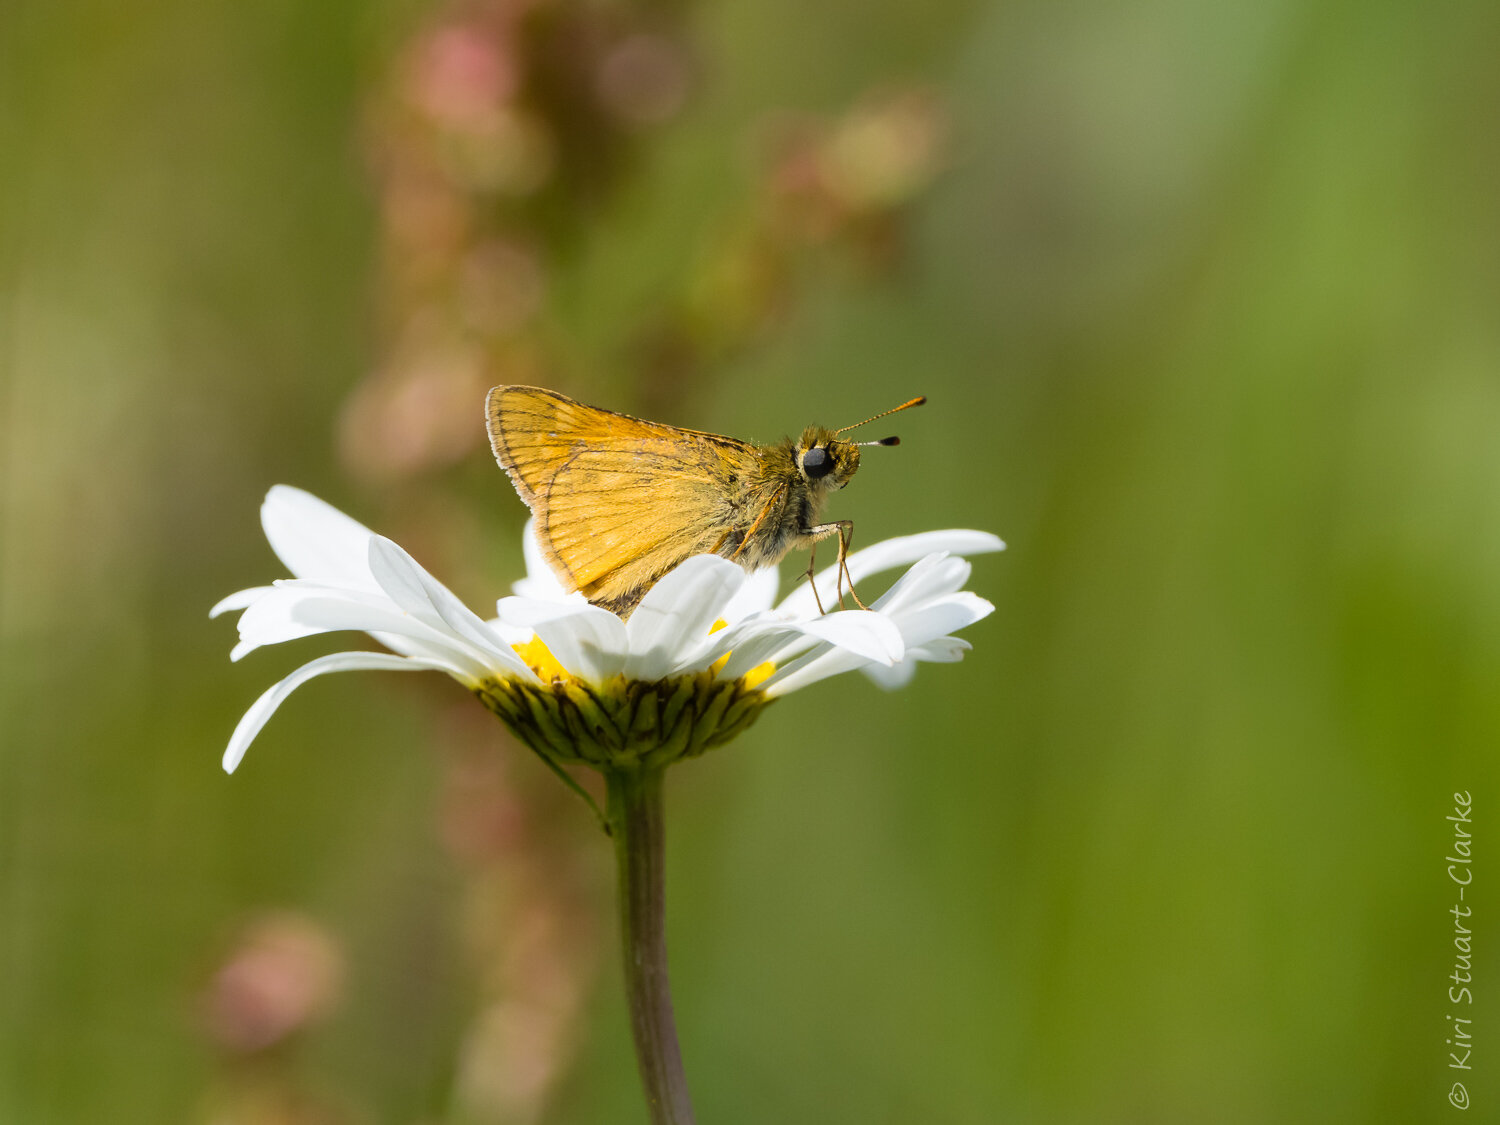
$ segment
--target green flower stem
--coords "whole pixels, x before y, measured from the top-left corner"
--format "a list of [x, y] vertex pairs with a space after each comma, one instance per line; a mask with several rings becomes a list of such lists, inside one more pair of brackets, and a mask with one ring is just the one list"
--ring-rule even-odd
[[666, 955], [665, 932], [662, 791], [665, 768], [616, 766], [606, 770], [608, 819], [616, 850], [625, 981], [638, 1062], [652, 1125], [693, 1125], [694, 1119], [679, 1049], [670, 994]]

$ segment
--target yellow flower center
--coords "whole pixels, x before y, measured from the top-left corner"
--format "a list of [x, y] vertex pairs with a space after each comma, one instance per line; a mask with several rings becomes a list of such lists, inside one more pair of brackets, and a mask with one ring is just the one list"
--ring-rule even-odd
[[514, 650], [526, 664], [545, 683], [555, 680], [571, 678], [569, 674], [551, 653], [540, 637], [535, 635], [527, 643], [512, 646]]

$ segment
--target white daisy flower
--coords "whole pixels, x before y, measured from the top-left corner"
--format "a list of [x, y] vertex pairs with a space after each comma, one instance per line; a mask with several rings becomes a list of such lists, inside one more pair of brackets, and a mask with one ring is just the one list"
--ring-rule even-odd
[[[1005, 544], [989, 533], [951, 529], [895, 538], [847, 556], [852, 581], [901, 565], [910, 567], [869, 609], [818, 613], [812, 589], [805, 583], [777, 604], [774, 568], [748, 575], [737, 565], [713, 554], [689, 558], [655, 584], [626, 621], [563, 590], [542, 559], [528, 524], [524, 544], [528, 572], [488, 621], [476, 615], [399, 547], [304, 491], [276, 485], [262, 505], [262, 524], [272, 548], [294, 577], [229, 595], [210, 614], [241, 610], [233, 661], [264, 645], [335, 630], [365, 631], [390, 652], [343, 652], [312, 660], [267, 690], [241, 718], [222, 760], [232, 773], [258, 732], [292, 690], [321, 673], [359, 669], [442, 670], [467, 687], [566, 780], [559, 762], [582, 762], [598, 767], [664, 764], [724, 743], [745, 729], [774, 698], [844, 671], [859, 669], [888, 689], [907, 683], [919, 661], [954, 662], [971, 646], [950, 634], [992, 613], [993, 605], [962, 587], [971, 570], [962, 555], [1001, 550]], [[816, 578], [825, 603], [835, 588], [831, 567]]]

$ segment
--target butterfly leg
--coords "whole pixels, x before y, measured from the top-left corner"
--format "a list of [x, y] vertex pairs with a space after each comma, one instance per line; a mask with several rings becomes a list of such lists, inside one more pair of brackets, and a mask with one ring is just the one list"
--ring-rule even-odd
[[[869, 609], [858, 596], [847, 566], [848, 543], [852, 539], [853, 523], [847, 519], [824, 524], [816, 525], [802, 532], [814, 539], [810, 551], [810, 556], [814, 553], [817, 540], [833, 535], [838, 536], [838, 556], [836, 568], [836, 588], [839, 608], [843, 608], [843, 584], [847, 578], [849, 592], [855, 603], [862, 610]], [[820, 613], [824, 613], [813, 576], [811, 556], [808, 575]]]
[[820, 617], [826, 613], [822, 605], [815, 581], [815, 571], [816, 539], [809, 546], [809, 566], [804, 576], [812, 591]]

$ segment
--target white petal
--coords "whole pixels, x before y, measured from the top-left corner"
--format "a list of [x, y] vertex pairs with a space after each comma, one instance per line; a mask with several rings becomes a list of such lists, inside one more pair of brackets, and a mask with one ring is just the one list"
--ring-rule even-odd
[[473, 653], [460, 654], [452, 646], [452, 642], [443, 635], [434, 640], [418, 636], [393, 634], [381, 631], [372, 631], [369, 635], [394, 653], [438, 664], [454, 678], [466, 684], [487, 676], [518, 676], [534, 683], [537, 679], [528, 667], [519, 672], [498, 660]]
[[905, 660], [891, 668], [872, 664], [863, 666], [859, 670], [884, 690], [894, 690], [905, 686], [914, 676], [917, 663], [922, 662], [950, 663], [959, 661], [965, 652], [972, 647], [968, 642], [956, 637], [941, 637], [928, 644], [909, 649]]
[[762, 611], [705, 638], [700, 646], [684, 655], [670, 671], [672, 675], [703, 671], [725, 656], [730, 656], [726, 666], [719, 673], [720, 678], [734, 679], [761, 663], [774, 658], [786, 659], [791, 651], [803, 651], [819, 642], [807, 633], [806, 622], [788, 620], [771, 611]]
[[788, 620], [776, 613], [758, 615], [714, 634], [704, 651], [673, 669], [673, 673], [702, 670], [729, 652], [729, 660], [719, 674], [720, 679], [734, 679], [767, 660], [783, 665], [821, 643], [846, 649], [864, 660], [872, 660], [888, 666], [898, 662], [904, 654], [905, 644], [898, 624], [884, 615], [870, 611], [841, 611], [804, 621]]
[[857, 579], [887, 569], [908, 564], [929, 554], [944, 552], [958, 557], [1001, 551], [1007, 546], [999, 537], [987, 532], [967, 529], [945, 529], [892, 538], [851, 553], [847, 560], [851, 572]]
[[830, 614], [815, 621], [821, 625], [831, 647], [821, 646], [783, 663], [762, 687], [772, 696], [785, 694], [840, 673], [873, 664], [891, 667], [899, 663], [905, 654], [896, 623], [872, 611], [851, 611]]
[[905, 646], [901, 631], [894, 621], [878, 612], [854, 610], [836, 612], [802, 623], [803, 630], [809, 634], [865, 659], [892, 666], [904, 656]]
[[[794, 625], [788, 625], [784, 629], [774, 632], [767, 630], [746, 638], [733, 646], [728, 660], [717, 677], [726, 680], [736, 679], [763, 663], [773, 660], [785, 661], [821, 643]], [[711, 659], [705, 666], [713, 664]]]
[[905, 687], [914, 677], [918, 661], [914, 659], [907, 659], [896, 665], [889, 667], [871, 664], [862, 667], [858, 670], [884, 690], [893, 691]]
[[497, 604], [499, 626], [513, 635], [523, 634], [522, 641], [538, 636], [563, 667], [573, 674], [594, 682], [620, 672], [629, 649], [625, 624], [615, 615], [582, 599], [562, 601], [540, 601], [527, 597], [514, 596], [500, 599]]
[[373, 592], [378, 588], [367, 566], [367, 544], [372, 531], [330, 505], [303, 490], [278, 484], [269, 491], [261, 510], [263, 528], [273, 551], [294, 576]]
[[[855, 582], [883, 570], [910, 564], [932, 553], [945, 551], [955, 555], [969, 555], [1003, 550], [1005, 545], [999, 538], [989, 533], [962, 529], [950, 529], [892, 538], [851, 553], [846, 560], [851, 578]], [[802, 583], [780, 604], [781, 611], [799, 616], [809, 616], [817, 611], [812, 584]], [[817, 588], [825, 606], [837, 602], [835, 574], [836, 564], [819, 573], [816, 579]]]
[[537, 623], [567, 617], [594, 609], [585, 599], [565, 602], [548, 601], [519, 596], [503, 597], [497, 601], [497, 611], [500, 621], [508, 627], [525, 630], [529, 639]]
[[209, 615], [211, 619], [215, 618], [224, 613], [246, 608], [272, 589], [270, 586], [261, 586], [238, 591], [222, 599], [211, 608]]
[[524, 644], [534, 637], [534, 630], [530, 628], [522, 628], [514, 625], [501, 618], [497, 617], [487, 621], [486, 625], [509, 646]]
[[960, 591], [897, 617], [903, 638], [909, 646], [915, 647], [927, 644], [935, 639], [957, 631], [988, 616], [995, 609], [992, 604], [969, 591]]
[[972, 645], [964, 639], [950, 636], [945, 636], [909, 650], [907, 659], [914, 659], [925, 662], [946, 663], [955, 663], [960, 661], [965, 653], [972, 649]]
[[699, 555], [685, 560], [656, 583], [637, 606], [626, 625], [631, 653], [623, 671], [628, 678], [650, 682], [663, 678], [681, 658], [698, 649], [722, 610], [745, 581], [745, 571], [729, 560], [713, 555]]
[[727, 623], [731, 625], [752, 614], [768, 610], [774, 605], [779, 582], [779, 576], [776, 567], [763, 567], [749, 574], [741, 587], [721, 610], [720, 617]]
[[820, 647], [778, 668], [777, 672], [762, 685], [767, 694], [773, 697], [783, 695], [830, 677], [871, 664], [869, 660], [845, 649]]
[[542, 554], [535, 530], [535, 517], [527, 520], [522, 536], [523, 554], [527, 573], [525, 578], [518, 580], [511, 585], [514, 595], [542, 601], [562, 601], [566, 599], [587, 600], [580, 594], [567, 592]]
[[285, 583], [244, 611], [239, 622], [240, 638], [251, 645], [266, 645], [326, 632], [353, 630], [369, 633], [401, 652], [400, 638], [413, 638], [429, 654], [439, 654], [471, 679], [483, 678], [496, 662], [492, 655], [455, 635], [437, 630], [400, 610], [387, 598], [345, 590], [330, 590], [313, 585]]
[[874, 611], [849, 611], [830, 614], [805, 625], [816, 625], [832, 647], [820, 647], [784, 662], [766, 682], [763, 688], [773, 696], [787, 693], [840, 673], [873, 664], [893, 667], [899, 664], [906, 654], [897, 623]]
[[410, 658], [387, 654], [350, 652], [328, 655], [312, 661], [293, 672], [262, 694], [239, 721], [223, 757], [223, 768], [231, 774], [237, 768], [250, 744], [284, 699], [297, 687], [308, 680], [322, 674], [339, 671], [375, 669], [413, 671], [433, 669], [442, 670], [441, 666]]
[[511, 648], [449, 590], [435, 579], [399, 546], [384, 537], [372, 536], [368, 546], [370, 571], [396, 605], [440, 633], [445, 632], [488, 655], [491, 663], [517, 673], [525, 666]]
[[972, 571], [971, 565], [964, 559], [951, 557], [945, 552], [939, 552], [925, 557], [910, 567], [891, 587], [874, 602], [872, 608], [896, 617], [907, 609], [947, 595], [962, 588]]
[[237, 623], [242, 642], [256, 646], [279, 643], [329, 631], [326, 626], [310, 622], [297, 616], [296, 609], [302, 602], [332, 599], [348, 600], [363, 605], [371, 602], [388, 610], [392, 608], [388, 599], [375, 595], [327, 587], [318, 583], [293, 580], [280, 582], [245, 609]]
[[625, 624], [613, 613], [598, 607], [586, 606], [583, 610], [538, 620], [534, 627], [537, 635], [560, 664], [573, 675], [592, 683], [598, 683], [620, 673], [626, 662], [628, 643]]

